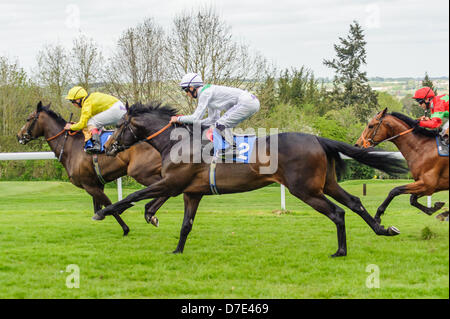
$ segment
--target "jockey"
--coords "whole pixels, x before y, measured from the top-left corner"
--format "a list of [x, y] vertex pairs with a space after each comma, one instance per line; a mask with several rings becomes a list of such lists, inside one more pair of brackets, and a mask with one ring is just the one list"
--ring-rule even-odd
[[430, 117], [426, 116], [422, 116], [419, 120], [419, 126], [432, 129], [437, 129], [442, 126], [441, 135], [444, 139], [444, 141], [448, 142], [449, 114], [449, 95], [447, 94], [436, 96], [432, 89], [428, 87], [423, 87], [415, 92], [413, 99], [417, 101], [421, 108], [427, 113], [431, 111]]
[[73, 124], [68, 122], [64, 128], [66, 130], [78, 131], [82, 130], [85, 136], [85, 141], [88, 141], [92, 137], [92, 147], [86, 149], [86, 152], [91, 153], [101, 153], [100, 130], [107, 125], [116, 124], [126, 112], [126, 109], [123, 103], [113, 96], [98, 92], [95, 92], [88, 94], [86, 90], [80, 86], [76, 86], [69, 90], [66, 99], [71, 101], [74, 106], [81, 108], [81, 114], [79, 122]]
[[[182, 79], [179, 85], [184, 92], [190, 97], [198, 100], [198, 106], [192, 115], [182, 116], [175, 116], [171, 118], [171, 123], [186, 123], [191, 124], [195, 122], [204, 125], [213, 125], [225, 140], [228, 145], [226, 152], [231, 151], [234, 155], [236, 148], [232, 135], [228, 130], [235, 127], [240, 123], [254, 114], [259, 110], [260, 104], [256, 96], [242, 89], [216, 85], [204, 84], [202, 78], [197, 73], [188, 73]], [[207, 109], [208, 117], [202, 120]], [[221, 111], [225, 112], [221, 117]], [[225, 155], [225, 150], [222, 155]]]

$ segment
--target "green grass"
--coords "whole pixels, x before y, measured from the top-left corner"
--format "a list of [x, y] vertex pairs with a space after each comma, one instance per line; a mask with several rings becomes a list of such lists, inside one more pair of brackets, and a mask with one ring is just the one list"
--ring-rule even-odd
[[[0, 182], [0, 298], [297, 298], [449, 298], [449, 224], [425, 215], [409, 205], [409, 195], [398, 196], [392, 203], [382, 220], [385, 226], [395, 225], [402, 233], [395, 237], [377, 237], [360, 217], [346, 209], [346, 221], [348, 257], [330, 258], [337, 248], [336, 228], [332, 222], [292, 196], [287, 191], [287, 214], [274, 213], [280, 206], [279, 187], [269, 187], [253, 192], [219, 196], [207, 196], [202, 201], [183, 255], [175, 255], [171, 253], [176, 248], [183, 214], [182, 196], [171, 199], [158, 211], [160, 227], [156, 228], [144, 221], [143, 214], [144, 200], [122, 215], [132, 231], [124, 238], [120, 227], [111, 216], [100, 222], [91, 221], [92, 205], [89, 195], [69, 183], [59, 182]], [[393, 187], [410, 181], [349, 181], [341, 184], [346, 190], [359, 197], [372, 216]], [[80, 289], [66, 288], [66, 267], [71, 264], [79, 265], [80, 272]], [[380, 288], [368, 288], [365, 283], [369, 275], [365, 268], [373, 264], [379, 267]], [[448, 191], [433, 195], [433, 201], [440, 200], [448, 202]], [[117, 198], [116, 189], [108, 188], [107, 192], [114, 202]], [[362, 196], [362, 182], [367, 183], [367, 196]], [[125, 188], [125, 195], [136, 190]]]

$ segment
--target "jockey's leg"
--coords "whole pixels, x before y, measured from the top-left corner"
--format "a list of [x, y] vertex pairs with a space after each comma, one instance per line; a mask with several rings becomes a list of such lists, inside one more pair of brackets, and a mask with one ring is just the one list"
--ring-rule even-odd
[[92, 148], [86, 149], [87, 152], [92, 153], [101, 153], [100, 131], [104, 126], [111, 125], [115, 125], [121, 118], [126, 112], [126, 109], [122, 102], [118, 101], [112, 106], [108, 109], [102, 112], [95, 115], [89, 119], [87, 124], [89, 130], [92, 134], [92, 140], [93, 144]]
[[449, 121], [447, 121], [442, 127], [441, 133], [442, 139], [448, 146], [449, 142]]
[[254, 114], [259, 110], [260, 104], [258, 100], [255, 96], [248, 93], [244, 93], [238, 100], [238, 103], [226, 111], [224, 115], [217, 121], [215, 126], [230, 147], [226, 149], [226, 151], [229, 149], [235, 151], [236, 147], [233, 137], [232, 133], [229, 129], [236, 127], [240, 123]]

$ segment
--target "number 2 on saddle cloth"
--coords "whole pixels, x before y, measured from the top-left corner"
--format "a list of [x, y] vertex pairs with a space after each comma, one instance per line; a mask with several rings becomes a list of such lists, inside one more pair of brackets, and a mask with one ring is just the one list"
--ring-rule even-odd
[[[256, 139], [256, 135], [233, 135], [238, 152], [236, 156], [232, 161], [244, 163], [249, 163], [250, 157], [253, 150], [254, 144]], [[209, 140], [213, 142], [214, 150], [214, 154], [217, 154], [217, 151], [225, 149], [229, 145], [223, 138], [215, 129], [212, 128], [207, 131], [206, 135]]]

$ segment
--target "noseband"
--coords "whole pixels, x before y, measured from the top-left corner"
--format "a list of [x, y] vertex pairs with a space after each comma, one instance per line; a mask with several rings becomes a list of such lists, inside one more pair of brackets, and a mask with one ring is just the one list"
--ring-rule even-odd
[[36, 111], [36, 112], [35, 116], [31, 119], [28, 119], [27, 122], [32, 121], [30, 125], [28, 127], [26, 132], [22, 137], [26, 142], [30, 142], [32, 140], [37, 139], [32, 136], [32, 131], [39, 117], [40, 111]]

